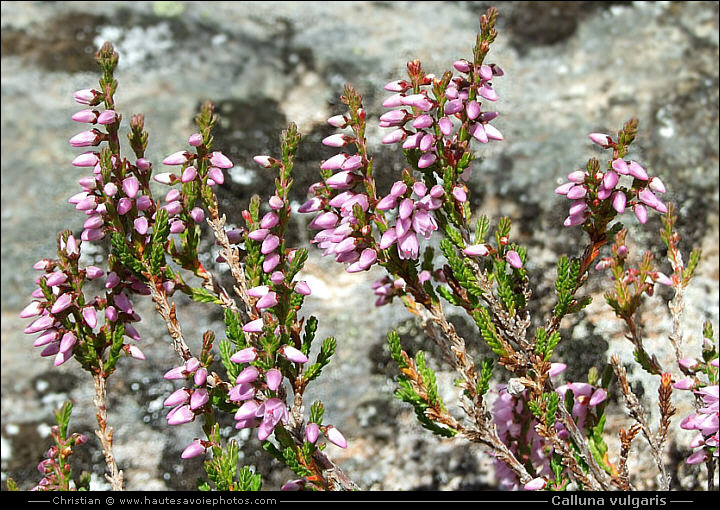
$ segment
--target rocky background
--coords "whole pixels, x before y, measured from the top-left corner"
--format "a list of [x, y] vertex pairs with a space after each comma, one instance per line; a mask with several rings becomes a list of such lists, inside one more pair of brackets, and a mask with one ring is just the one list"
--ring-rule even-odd
[[[77, 191], [80, 170], [69, 165], [76, 152], [66, 141], [82, 128], [69, 119], [77, 108], [71, 92], [98, 83], [93, 53], [104, 40], [111, 40], [120, 52], [118, 106], [125, 115], [143, 112], [150, 135], [149, 156], [155, 161], [185, 146], [201, 101], [213, 100], [222, 116], [215, 143], [237, 164], [218, 194], [230, 221], [237, 222], [252, 193], [269, 194], [273, 178], [253, 164], [252, 155], [278, 152], [278, 133], [293, 119], [305, 136], [296, 170], [295, 200], [302, 202], [307, 185], [316, 180], [318, 164], [334, 152], [318, 143], [332, 131], [324, 119], [341, 111], [338, 98], [346, 81], [363, 93], [372, 126], [382, 113], [383, 83], [403, 76], [405, 62], [418, 57], [428, 71], [440, 75], [456, 58], [470, 56], [480, 15], [491, 3], [477, 2], [2, 2], [2, 480], [12, 477], [27, 489], [41, 478], [35, 468], [47, 448], [53, 409], [70, 397], [77, 407], [70, 429], [88, 434], [91, 444], [77, 450], [76, 469], [92, 470], [95, 488], [107, 488], [102, 476], [104, 464], [92, 434], [94, 424], [89, 379], [71, 363], [57, 369], [34, 353], [18, 314], [34, 289], [32, 263], [55, 252], [55, 232], [69, 227], [78, 235], [83, 221], [66, 199]], [[640, 132], [631, 155], [667, 183], [668, 197], [677, 204], [684, 251], [701, 246], [705, 255], [687, 295], [684, 353], [697, 354], [703, 319], [718, 324], [718, 2], [498, 2], [500, 35], [489, 57], [506, 71], [495, 83], [501, 115], [495, 124], [505, 135], [505, 142], [483, 145], [471, 182], [473, 207], [494, 217], [511, 216], [516, 239], [528, 246], [537, 321], [550, 307], [557, 254], [578, 254], [581, 238], [577, 229], [562, 228], [566, 204], [552, 192], [568, 173], [599, 152], [586, 137], [592, 131], [615, 133], [631, 115], [640, 118]], [[397, 327], [409, 351], [434, 348], [401, 306], [374, 307], [370, 284], [380, 272], [350, 275], [313, 250], [305, 274], [314, 291], [304, 310], [320, 317], [320, 335], [338, 337], [338, 352], [309, 397], [325, 401], [327, 419], [345, 432], [351, 446], [345, 451], [330, 445], [328, 451], [363, 488], [377, 490], [454, 490], [493, 489], [496, 485], [489, 455], [460, 441], [438, 440], [418, 426], [410, 409], [392, 398], [394, 373], [384, 344], [386, 331]], [[124, 358], [110, 384], [110, 420], [115, 428], [116, 452], [130, 489], [190, 490], [202, 472], [201, 459], [179, 462], [179, 453], [201, 430], [197, 423], [168, 430], [161, 402], [176, 386], [161, 377], [175, 362], [164, 326], [145, 302], [141, 331], [146, 362]], [[601, 299], [607, 276], [597, 275], [586, 288], [596, 299], [581, 317], [566, 320], [557, 357], [569, 360], [568, 380], [583, 380], [590, 366], [602, 367], [612, 351], [630, 366], [632, 355], [621, 326]], [[699, 488], [699, 469], [682, 464], [692, 435], [677, 425], [689, 408], [683, 406], [673, 426], [668, 456], [675, 488]], [[646, 345], [661, 358], [668, 355], [668, 293], [660, 291], [644, 306]], [[218, 310], [179, 299], [179, 316], [197, 347], [206, 328], [224, 336]], [[270, 460], [248, 434], [242, 435], [244, 463], [257, 466], [268, 489], [277, 488], [293, 475]], [[662, 260], [659, 216], [654, 213], [643, 229], [629, 216], [630, 238], [638, 250], [651, 249]], [[380, 129], [370, 129], [382, 191], [402, 167], [397, 152], [379, 145]], [[639, 439], [630, 464], [639, 488], [654, 488], [656, 472], [645, 461]], [[646, 395], [648, 412], [658, 382], [630, 368], [637, 392]], [[445, 398], [451, 404], [457, 398], [452, 375], [433, 357]], [[630, 423], [614, 400], [606, 430], [614, 436]], [[292, 235], [298, 245], [308, 241], [302, 217]], [[470, 340], [477, 336], [460, 315], [453, 319]], [[107, 248], [100, 244], [86, 258], [100, 261]], [[610, 439], [611, 457], [618, 454], [617, 441]], [[483, 352], [473, 339], [472, 350]]]

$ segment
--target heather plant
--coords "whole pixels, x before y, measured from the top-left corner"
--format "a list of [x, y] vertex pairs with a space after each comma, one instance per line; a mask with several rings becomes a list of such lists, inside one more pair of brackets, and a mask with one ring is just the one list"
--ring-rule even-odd
[[[70, 230], [58, 234], [57, 257], [36, 262], [38, 288], [20, 317], [35, 319], [25, 330], [56, 366], [75, 361], [94, 381], [99, 439], [113, 490], [123, 490], [125, 480], [113, 452], [113, 430], [108, 423], [106, 387], [121, 355], [144, 360], [133, 303], [147, 295], [166, 324], [176, 362], [169, 362], [164, 378], [180, 384], [164, 401], [168, 428], [200, 420], [205, 436], [186, 445], [179, 460], [205, 455], [206, 478], [198, 483], [200, 490], [259, 490], [262, 475], [240, 464], [238, 441], [221, 437], [219, 415], [233, 414], [236, 429], [251, 429], [267, 452], [298, 475], [283, 486], [285, 490], [355, 490], [360, 489], [325, 452], [326, 441], [347, 448], [345, 436], [326, 419], [322, 402], [305, 402], [305, 391], [330, 362], [340, 337], [316, 342], [317, 318], [300, 314], [311, 288], [300, 276], [309, 250], [287, 245], [286, 234], [292, 214], [314, 214], [307, 227], [315, 233], [311, 243], [355, 274], [378, 266], [385, 273], [367, 292], [379, 307], [398, 299], [418, 319], [443, 358], [433, 361], [422, 350], [410, 357], [395, 330], [387, 333], [389, 356], [397, 366], [396, 396], [413, 408], [421, 425], [437, 436], [479, 444], [492, 455], [501, 488], [533, 490], [632, 490], [636, 486], [627, 464], [633, 441], [641, 432], [658, 473], [657, 488], [671, 489], [664, 448], [672, 425], [689, 431], [687, 464], [705, 463], [712, 489], [718, 454], [718, 354], [710, 322], [703, 327], [703, 350], [696, 358], [683, 351], [682, 298], [701, 257], [693, 250], [685, 263], [679, 245], [674, 205], [661, 200], [666, 184], [642, 166], [631, 147], [638, 134], [638, 120], [630, 119], [614, 136], [593, 132], [589, 137], [606, 155], [591, 159], [554, 191], [571, 202], [564, 228], [582, 228], [587, 243], [558, 258], [554, 302], [548, 317], [531, 317], [532, 281], [526, 266], [531, 253], [511, 237], [511, 218], [494, 219], [471, 210], [467, 185], [479, 147], [505, 139], [492, 122], [497, 117], [495, 81], [505, 74], [499, 65], [485, 62], [496, 32], [497, 9], [485, 12], [471, 56], [459, 59], [442, 75], [427, 74], [418, 60], [407, 63], [407, 76], [388, 83], [379, 126], [388, 130], [381, 143], [401, 147], [406, 165], [388, 191], [378, 188], [366, 133], [369, 118], [360, 93], [348, 84], [341, 99], [347, 110], [327, 120], [341, 131], [321, 141], [341, 151], [321, 163], [320, 180], [308, 188], [309, 199], [294, 212], [289, 199], [296, 152], [303, 139], [293, 123], [282, 133], [279, 154], [255, 156], [256, 163], [276, 175], [272, 197], [253, 196], [242, 216], [246, 225], [230, 229], [214, 192], [234, 163], [214, 146], [213, 132], [218, 120], [212, 104], [204, 103], [185, 147], [161, 161], [172, 170], [157, 173], [145, 153], [149, 142], [142, 115], [130, 116], [128, 139], [131, 155], [121, 149], [122, 114], [115, 103], [117, 54], [109, 42], [95, 56], [103, 72], [98, 87], [75, 92], [75, 101], [88, 107], [71, 118], [94, 127], [69, 139], [72, 147], [89, 148], [71, 163], [89, 172], [78, 181], [82, 190], [68, 200], [87, 216], [79, 240]], [[652, 426], [619, 358], [612, 354], [606, 367], [591, 369], [585, 381], [562, 381], [566, 363], [553, 359], [563, 319], [581, 312], [592, 300], [583, 290], [589, 278], [607, 279], [606, 303], [625, 326], [638, 366], [658, 379], [658, 426]], [[674, 362], [666, 366], [645, 346], [638, 312], [658, 285], [670, 287]], [[73, 483], [67, 458], [85, 436], [67, 434], [71, 405], [59, 411], [55, 442], [39, 469], [45, 476], [36, 490], [87, 489], [87, 477]], [[620, 220], [645, 223], [651, 213], [663, 214], [660, 236], [668, 252], [665, 273], [649, 251], [637, 259], [626, 244], [627, 230]], [[222, 310], [226, 337], [218, 341], [212, 331], [186, 333], [173, 298], [177, 293]], [[619, 433], [620, 451], [611, 451], [606, 441], [606, 411], [614, 380], [630, 421]], [[217, 245], [217, 262], [226, 265], [233, 279], [230, 291], [200, 261], [201, 224], [206, 223]], [[444, 363], [455, 372], [458, 404], [448, 407], [432, 366]], [[107, 268], [79, 265], [83, 244], [108, 240]], [[450, 309], [467, 314], [476, 326], [473, 338], [463, 338], [449, 319]], [[676, 424], [673, 399], [690, 398], [696, 411]], [[151, 179], [169, 188], [162, 200], [152, 193]], [[475, 361], [480, 342], [494, 354]], [[193, 335], [201, 342], [197, 353], [190, 346]]]

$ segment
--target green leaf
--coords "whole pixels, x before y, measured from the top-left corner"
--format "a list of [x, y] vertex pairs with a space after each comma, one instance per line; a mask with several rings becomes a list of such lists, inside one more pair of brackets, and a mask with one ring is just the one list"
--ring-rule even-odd
[[247, 466], [243, 466], [240, 470], [237, 477], [238, 482], [238, 486], [237, 490], [242, 491], [259, 491], [262, 486], [262, 479], [261, 475], [254, 472], [254, 470]]
[[486, 308], [480, 307], [473, 315], [474, 320], [478, 326], [483, 338], [493, 352], [499, 356], [504, 356], [505, 352], [496, 330], [495, 326], [492, 322], [490, 315]]
[[388, 333], [387, 338], [391, 355], [391, 356], [401, 370], [409, 367], [405, 360], [402, 354], [402, 347], [400, 343], [400, 338], [396, 331], [393, 330]]
[[314, 380], [316, 378], [320, 375], [322, 370], [329, 362], [331, 357], [334, 353], [337, 343], [335, 338], [331, 337], [325, 339], [316, 359], [316, 362], [307, 369], [305, 376], [308, 381]]
[[310, 316], [305, 323], [303, 340], [302, 341], [301, 350], [306, 356], [309, 354], [313, 340], [314, 340], [318, 325], [318, 319], [314, 316]]
[[205, 289], [200, 287], [196, 288], [191, 286], [190, 291], [191, 292], [190, 296], [194, 301], [204, 303], [211, 303], [221, 305], [222, 301], [213, 293]]
[[317, 401], [312, 404], [311, 408], [310, 417], [309, 421], [316, 424], [321, 425], [323, 420], [324, 412], [324, 407], [321, 401]]

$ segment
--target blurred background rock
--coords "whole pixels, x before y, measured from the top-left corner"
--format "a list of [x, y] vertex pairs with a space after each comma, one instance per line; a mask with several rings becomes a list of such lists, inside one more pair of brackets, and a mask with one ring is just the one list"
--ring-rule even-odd
[[[35, 467], [47, 449], [53, 409], [69, 397], [77, 405], [71, 428], [93, 438], [75, 455], [76, 468], [94, 472], [94, 487], [102, 488], [104, 464], [92, 434], [94, 419], [89, 380], [70, 363], [58, 369], [34, 352], [19, 315], [34, 288], [32, 262], [55, 253], [55, 232], [70, 227], [78, 236], [83, 219], [66, 200], [76, 192], [82, 171], [69, 165], [76, 152], [66, 141], [83, 128], [69, 119], [78, 108], [71, 92], [97, 84], [98, 72], [92, 55], [105, 39], [114, 43], [120, 55], [117, 102], [123, 116], [143, 112], [150, 135], [148, 155], [160, 169], [159, 159], [184, 147], [201, 101], [214, 101], [221, 116], [215, 144], [236, 162], [219, 194], [224, 212], [236, 224], [252, 193], [270, 194], [273, 177], [252, 163], [253, 154], [278, 154], [278, 133], [293, 120], [305, 136], [295, 171], [294, 201], [303, 202], [307, 186], [316, 180], [318, 164], [335, 152], [318, 142], [333, 131], [324, 120], [342, 110], [338, 98], [348, 81], [365, 97], [370, 126], [376, 126], [386, 82], [403, 77], [405, 61], [419, 57], [427, 71], [440, 75], [458, 58], [469, 57], [485, 2], [2, 2], [2, 481], [11, 476], [26, 490], [40, 479]], [[631, 154], [655, 175], [661, 176], [678, 208], [683, 251], [702, 246], [704, 257], [687, 295], [684, 354], [697, 354], [704, 318], [718, 325], [718, 2], [498, 2], [500, 34], [489, 57], [506, 71], [494, 84], [500, 96], [498, 126], [506, 140], [480, 147], [471, 182], [473, 207], [495, 218], [510, 215], [515, 239], [528, 246], [536, 322], [551, 306], [557, 254], [577, 255], [582, 238], [577, 229], [562, 228], [567, 203], [552, 191], [567, 175], [601, 152], [586, 137], [593, 131], [615, 133], [631, 115], [640, 118], [640, 132]], [[320, 317], [320, 335], [338, 337], [337, 354], [308, 398], [324, 400], [326, 421], [339, 427], [350, 440], [347, 451], [330, 445], [328, 451], [364, 489], [466, 490], [495, 488], [491, 457], [461, 441], [438, 440], [418, 426], [410, 409], [392, 398], [394, 372], [384, 346], [387, 329], [398, 328], [409, 352], [434, 349], [399, 304], [375, 309], [370, 284], [381, 272], [351, 275], [313, 250], [304, 275], [314, 290], [304, 310]], [[177, 386], [161, 378], [176, 362], [164, 325], [154, 317], [151, 305], [143, 301], [142, 345], [147, 361], [123, 359], [110, 382], [109, 417], [115, 429], [116, 453], [130, 489], [190, 489], [202, 472], [202, 460], [178, 461], [182, 448], [201, 433], [199, 423], [168, 429], [161, 402]], [[596, 275], [586, 289], [597, 298], [585, 314], [565, 321], [557, 357], [569, 360], [568, 380], [583, 380], [590, 366], [602, 367], [610, 352], [618, 352], [628, 367], [633, 357], [622, 327], [602, 301], [603, 275]], [[663, 290], [645, 304], [647, 347], [661, 357], [669, 355], [666, 338], [670, 323], [664, 303], [671, 295]], [[224, 336], [218, 309], [189, 303], [178, 296], [180, 320], [196, 348], [205, 328]], [[692, 433], [679, 429], [677, 416], [669, 449], [674, 487], [696, 488], [698, 468], [683, 465]], [[244, 463], [256, 465], [268, 489], [276, 488], [294, 475], [267, 458], [255, 438], [240, 434]], [[403, 168], [397, 151], [379, 144], [381, 129], [369, 128], [381, 193]], [[643, 229], [628, 216], [632, 246], [662, 256], [659, 215], [653, 214]], [[655, 471], [634, 452], [630, 467], [640, 488], [654, 488]], [[617, 403], [611, 404], [607, 429], [612, 435], [629, 424]], [[476, 353], [484, 352], [472, 327], [458, 314], [454, 319]], [[640, 394], [656, 395], [657, 382], [632, 369]], [[452, 373], [440, 369], [439, 378], [449, 403], [457, 399]], [[101, 261], [106, 248], [102, 243], [83, 246], [89, 260]], [[309, 238], [301, 217], [291, 241], [304, 245]], [[619, 451], [611, 438], [611, 457]]]

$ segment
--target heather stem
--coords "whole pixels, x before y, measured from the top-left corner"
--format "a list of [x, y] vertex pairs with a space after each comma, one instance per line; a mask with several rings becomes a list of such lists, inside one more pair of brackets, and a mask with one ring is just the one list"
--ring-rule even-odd
[[106, 463], [110, 473], [106, 474], [106, 478], [111, 484], [113, 491], [123, 491], [123, 473], [118, 467], [114, 455], [112, 447], [113, 435], [113, 429], [107, 425], [106, 392], [106, 378], [101, 374], [94, 374], [95, 391], [95, 396], [93, 402], [98, 411], [96, 416], [99, 428], [95, 433], [101, 442]]

